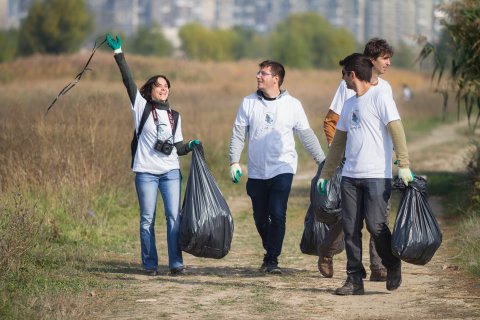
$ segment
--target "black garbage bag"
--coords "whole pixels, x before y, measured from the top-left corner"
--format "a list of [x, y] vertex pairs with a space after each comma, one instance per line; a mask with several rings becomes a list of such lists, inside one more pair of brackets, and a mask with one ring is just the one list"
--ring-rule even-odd
[[[300, 247], [301, 252], [308, 255], [312, 255], [319, 256], [321, 246], [326, 239], [329, 229], [328, 225], [322, 222], [316, 221], [313, 211], [312, 205], [310, 205], [307, 211], [304, 222], [304, 231], [301, 238]], [[342, 240], [339, 244], [335, 254], [338, 254], [344, 250], [344, 241]]]
[[424, 265], [429, 262], [441, 244], [442, 240], [442, 234], [436, 219], [427, 200], [427, 183], [424, 178], [416, 176], [412, 182], [406, 187], [402, 180], [397, 177], [392, 180], [392, 188], [403, 191], [397, 214], [392, 235], [392, 251], [394, 255], [405, 262], [419, 265]]
[[343, 162], [335, 171], [334, 175], [327, 181], [325, 189], [327, 193], [321, 194], [317, 191], [316, 185], [323, 168], [324, 162], [319, 165], [316, 175], [311, 181], [311, 186], [310, 197], [314, 212], [315, 218], [320, 222], [329, 224], [333, 224], [341, 220], [342, 216], [341, 203], [341, 192], [340, 185], [342, 176]]
[[230, 249], [234, 228], [233, 219], [229, 208], [216, 182], [208, 168], [205, 161], [203, 148], [201, 144], [193, 147], [191, 165], [181, 212], [181, 218], [179, 244], [182, 250], [195, 256], [199, 257], [220, 259], [227, 255]]

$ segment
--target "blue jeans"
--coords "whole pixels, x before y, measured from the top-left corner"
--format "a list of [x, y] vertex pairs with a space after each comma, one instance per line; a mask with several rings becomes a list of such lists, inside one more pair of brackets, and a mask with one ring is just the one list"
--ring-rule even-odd
[[263, 246], [266, 253], [263, 261], [277, 264], [279, 255], [282, 249], [285, 232], [287, 204], [292, 183], [293, 174], [281, 174], [267, 180], [259, 179], [248, 179], [246, 187], [247, 193], [250, 197], [252, 202], [254, 220], [257, 230], [261, 237]]
[[345, 246], [347, 257], [347, 275], [355, 280], [361, 280], [362, 276], [366, 274], [362, 262], [362, 236], [363, 220], [365, 220], [367, 228], [372, 238], [383, 265], [388, 269], [396, 267], [401, 261], [393, 255], [391, 248], [391, 232], [388, 227], [387, 206], [391, 193], [391, 179], [378, 178], [355, 178], [343, 177], [341, 183], [341, 187], [343, 226], [345, 241]]
[[180, 170], [176, 169], [163, 174], [136, 173], [135, 183], [137, 192], [140, 209], [140, 227], [141, 255], [143, 268], [149, 270], [155, 270], [158, 266], [158, 258], [155, 239], [155, 225], [156, 211], [157, 189], [159, 190], [163, 200], [167, 227], [167, 239], [169, 263], [169, 269], [183, 267], [183, 262], [182, 253], [178, 243], [180, 224], [180, 211], [181, 175]]

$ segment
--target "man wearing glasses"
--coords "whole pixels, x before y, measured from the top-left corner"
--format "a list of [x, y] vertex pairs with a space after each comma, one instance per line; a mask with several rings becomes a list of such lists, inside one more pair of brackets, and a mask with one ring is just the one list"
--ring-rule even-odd
[[242, 169], [239, 163], [245, 141], [248, 139], [248, 179], [246, 185], [246, 190], [252, 201], [253, 217], [265, 251], [264, 258], [260, 270], [270, 274], [281, 274], [282, 270], [278, 266], [278, 258], [281, 253], [285, 232], [287, 204], [291, 187], [293, 176], [296, 172], [298, 156], [295, 148], [294, 131], [318, 165], [324, 160], [325, 156], [318, 140], [310, 126], [306, 115], [300, 101], [290, 95], [287, 91], [280, 88], [284, 80], [285, 70], [281, 63], [269, 60], [259, 63], [259, 70], [256, 75], [257, 85], [257, 91], [243, 99], [240, 105], [234, 124], [229, 153], [230, 161], [230, 174], [233, 182], [238, 183], [242, 174]]
[[344, 155], [346, 160], [342, 172], [341, 188], [343, 228], [347, 258], [347, 279], [344, 285], [334, 292], [339, 295], [364, 295], [363, 278], [365, 272], [362, 262], [362, 229], [364, 220], [383, 264], [387, 269], [386, 289], [391, 291], [397, 289], [401, 283], [401, 261], [393, 255], [391, 248], [391, 232], [388, 226], [387, 205], [391, 195], [392, 163], [393, 148], [397, 157], [399, 169], [398, 174], [406, 185], [414, 179], [409, 167], [409, 160], [404, 130], [396, 105], [391, 95], [371, 84], [373, 62], [369, 57], [355, 52], [341, 61], [343, 79], [348, 89], [354, 90], [356, 94], [345, 102], [336, 127], [336, 132], [317, 185], [319, 192], [325, 192], [325, 184], [341, 161]]
[[[393, 97], [391, 85], [386, 81], [380, 78], [389, 68], [394, 51], [392, 47], [388, 44], [386, 40], [378, 38], [372, 38], [366, 44], [364, 48], [364, 54], [371, 60], [373, 65], [372, 76], [369, 83]], [[343, 237], [342, 224], [341, 220], [334, 225], [330, 225], [325, 242], [322, 244], [318, 261], [318, 269], [323, 276], [329, 278], [333, 277], [333, 257]], [[342, 79], [333, 99], [328, 112], [324, 121], [324, 130], [329, 147], [333, 140], [336, 130], [336, 126], [344, 104], [347, 99], [355, 95], [355, 91], [347, 88], [346, 82]], [[386, 281], [387, 270], [383, 265], [375, 247], [373, 239], [370, 237], [369, 247], [370, 259], [370, 281], [377, 281], [381, 282]], [[366, 278], [366, 272], [363, 267], [363, 277]]]

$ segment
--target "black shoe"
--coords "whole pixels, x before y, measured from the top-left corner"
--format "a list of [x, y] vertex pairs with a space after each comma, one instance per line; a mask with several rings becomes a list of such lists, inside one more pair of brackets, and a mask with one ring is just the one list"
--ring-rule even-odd
[[259, 270], [261, 272], [267, 272], [267, 263], [264, 261], [260, 267]]
[[267, 263], [266, 266], [266, 273], [273, 274], [281, 274], [283, 273], [281, 269], [279, 268], [277, 263]]
[[159, 274], [157, 269], [147, 269], [144, 271], [146, 275], [151, 276], [157, 276]]
[[387, 290], [392, 291], [398, 289], [400, 286], [402, 281], [401, 272], [401, 264], [400, 262], [397, 266], [393, 268], [387, 269], [387, 273], [386, 286]]
[[184, 267], [177, 267], [179, 268], [170, 269], [170, 271], [169, 275], [172, 276], [178, 276], [187, 274], [185, 272], [185, 271]]
[[352, 280], [348, 279], [347, 280], [342, 287], [338, 288], [335, 290], [335, 294], [344, 296], [347, 295], [363, 295], [364, 291], [363, 280], [353, 282]]

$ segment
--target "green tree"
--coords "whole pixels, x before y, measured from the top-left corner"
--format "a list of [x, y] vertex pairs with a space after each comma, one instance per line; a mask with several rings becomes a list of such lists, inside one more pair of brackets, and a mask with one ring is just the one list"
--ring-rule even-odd
[[9, 61], [13, 60], [17, 54], [18, 46], [18, 32], [12, 28], [11, 30], [0, 32], [0, 62]]
[[356, 50], [356, 44], [354, 38], [349, 32], [342, 28], [336, 28], [329, 24], [327, 20], [316, 14], [312, 13], [292, 14], [286, 21], [278, 24], [270, 36], [270, 45], [273, 57], [285, 64], [293, 67], [304, 68], [333, 68], [338, 67], [338, 61]]
[[[466, 0], [460, 1], [456, 0], [444, 5], [441, 9], [446, 13], [446, 19], [442, 22], [448, 35], [445, 36], [451, 38], [449, 50], [443, 48], [441, 49], [426, 41], [419, 56], [419, 60], [423, 61], [433, 53], [435, 65], [432, 74], [432, 79], [437, 79], [438, 91], [442, 92], [446, 100], [448, 100], [448, 93], [451, 89], [455, 94], [455, 99], [459, 113], [463, 105], [469, 120], [469, 125], [475, 109], [478, 111], [472, 127], [474, 132], [478, 125], [480, 117], [480, 33], [478, 32], [480, 17], [480, 2], [477, 0]], [[447, 71], [448, 76], [447, 87], [443, 87], [441, 80]]]
[[147, 27], [140, 27], [135, 34], [126, 44], [129, 52], [145, 55], [170, 56], [173, 52], [173, 47], [171, 43], [167, 40], [160, 27], [156, 25], [149, 28]]
[[215, 30], [210, 30], [196, 23], [184, 25], [180, 30], [179, 35], [182, 42], [182, 47], [186, 55], [190, 58], [205, 61], [209, 60], [218, 61], [222, 61], [233, 60], [236, 35], [234, 31], [230, 30], [223, 30], [219, 29]]
[[265, 43], [265, 39], [253, 30], [240, 27], [235, 27], [232, 29], [235, 35], [235, 38], [232, 50], [233, 50], [233, 56], [235, 60], [239, 60], [243, 58], [257, 58], [266, 57], [268, 52], [268, 47]]
[[88, 11], [84, 0], [45, 0], [43, 1], [35, 1], [30, 8], [27, 17], [21, 22], [19, 37], [19, 53], [23, 55], [29, 55], [35, 53], [45, 53], [52, 54], [69, 53], [77, 51], [81, 46], [87, 35], [92, 29], [93, 23], [93, 19]]

